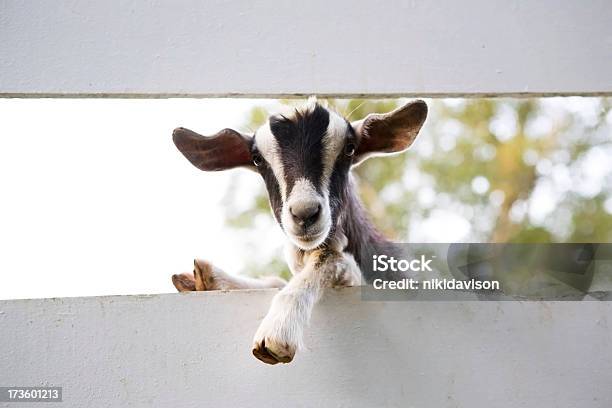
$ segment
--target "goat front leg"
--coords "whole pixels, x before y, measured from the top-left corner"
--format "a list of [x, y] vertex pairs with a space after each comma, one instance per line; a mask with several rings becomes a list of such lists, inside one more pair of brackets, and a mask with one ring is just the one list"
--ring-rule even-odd
[[271, 276], [258, 278], [253, 278], [245, 276], [239, 276], [228, 274], [219, 268], [204, 260], [196, 259], [194, 262], [194, 269], [192, 275], [184, 273], [171, 276], [174, 285], [179, 292], [194, 291], [228, 290], [247, 289], [282, 288], [286, 283], [286, 281], [278, 277]]
[[268, 364], [287, 363], [291, 362], [297, 350], [302, 347], [303, 330], [310, 318], [313, 307], [320, 298], [323, 289], [327, 287], [352, 285], [358, 282], [356, 271], [358, 269], [352, 257], [347, 258], [343, 253], [327, 248], [312, 251], [307, 254], [303, 267], [273, 299], [270, 309], [260, 325], [254, 337], [254, 342], [252, 352], [255, 357]]

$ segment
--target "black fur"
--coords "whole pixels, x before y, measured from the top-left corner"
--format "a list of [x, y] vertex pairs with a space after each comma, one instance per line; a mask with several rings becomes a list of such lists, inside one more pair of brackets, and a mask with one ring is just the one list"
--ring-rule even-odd
[[359, 266], [366, 281], [370, 284], [375, 278], [390, 279], [398, 279], [398, 273], [389, 271], [384, 273], [376, 272], [375, 276], [371, 269], [372, 254], [386, 254], [397, 258], [401, 258], [401, 248], [396, 244], [386, 239], [374, 225], [369, 218], [365, 209], [356, 192], [356, 188], [349, 178], [340, 194], [340, 206], [342, 213], [336, 228], [346, 236], [348, 240], [348, 244], [346, 251], [352, 255]]
[[298, 178], [305, 178], [310, 180], [320, 194], [323, 169], [323, 141], [329, 122], [329, 112], [317, 103], [313, 110], [303, 114], [297, 110], [295, 114], [295, 119], [290, 119], [282, 116], [270, 118], [270, 128], [278, 144], [287, 186], [286, 195], [290, 194], [295, 183]]

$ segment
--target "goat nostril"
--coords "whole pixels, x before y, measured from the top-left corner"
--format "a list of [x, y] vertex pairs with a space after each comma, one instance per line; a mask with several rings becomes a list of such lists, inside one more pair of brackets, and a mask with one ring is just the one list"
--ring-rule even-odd
[[307, 227], [315, 223], [319, 217], [321, 210], [321, 205], [317, 203], [318, 204], [312, 205], [302, 205], [292, 206], [288, 208], [292, 216], [295, 223], [303, 227]]
[[322, 205], [318, 204], [315, 210], [311, 216], [308, 218], [316, 220], [318, 217], [321, 211], [321, 206]]
[[300, 226], [304, 224], [304, 223], [300, 216], [299, 217], [299, 212], [295, 211], [294, 207], [289, 207], [289, 211], [292, 216], [294, 222]]
[[319, 205], [317, 205], [314, 212], [304, 221], [305, 227], [307, 227], [314, 224], [318, 220], [320, 212], [321, 212], [321, 206]]

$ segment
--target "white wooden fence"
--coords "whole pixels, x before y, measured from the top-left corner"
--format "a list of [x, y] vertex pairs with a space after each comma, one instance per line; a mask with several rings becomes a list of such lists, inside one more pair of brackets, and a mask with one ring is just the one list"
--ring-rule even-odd
[[245, 291], [136, 296], [9, 301], [0, 301], [0, 385], [63, 385], [63, 405], [73, 407], [155, 406], [160, 407], [379, 407], [612, 407], [612, 302], [362, 302], [358, 287], [329, 293], [315, 310], [306, 338], [307, 349], [288, 365], [267, 366], [250, 355], [251, 338], [266, 311], [274, 291]]
[[370, 2], [312, 0], [301, 2], [266, 1], [132, 0], [89, 1], [0, 0], [0, 94], [22, 96], [148, 96], [289, 96], [306, 94], [387, 96], [486, 95], [599, 95], [612, 93], [612, 36], [610, 25], [612, 10], [609, 0], [570, 1], [566, 0], [392, 0], [374, 4]]
[[[329, 292], [315, 314], [305, 343], [310, 347], [287, 366], [265, 366], [250, 355], [250, 340], [274, 292], [264, 291], [10, 301], [0, 301], [0, 386], [63, 385], [63, 407], [155, 406], [164, 407], [228, 406], [577, 407], [612, 407], [612, 302], [361, 302], [357, 288]], [[159, 1], [115, 0], [94, 2], [0, 0], [0, 97], [43, 97], [292, 96], [308, 94], [350, 96], [612, 95], [612, 7], [609, 0], [590, 1], [418, 0], [378, 2], [326, 1], [291, 2], [271, 1]]]

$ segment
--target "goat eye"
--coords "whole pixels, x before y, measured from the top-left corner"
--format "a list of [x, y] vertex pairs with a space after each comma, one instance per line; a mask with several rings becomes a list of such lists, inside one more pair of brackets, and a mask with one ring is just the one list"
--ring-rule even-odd
[[257, 154], [253, 154], [252, 159], [253, 164], [257, 167], [261, 166], [263, 163], [263, 159], [261, 155]]
[[350, 156], [349, 157], [354, 155], [356, 149], [355, 144], [351, 143], [348, 143], [345, 147], [344, 152], [346, 156]]

